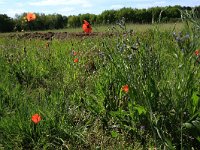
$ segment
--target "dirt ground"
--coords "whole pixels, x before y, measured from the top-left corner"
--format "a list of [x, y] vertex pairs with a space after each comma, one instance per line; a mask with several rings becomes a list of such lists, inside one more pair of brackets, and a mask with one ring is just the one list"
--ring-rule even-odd
[[113, 36], [114, 34], [115, 33], [110, 33], [94, 32], [89, 34], [81, 33], [76, 32], [78, 33], [59, 32], [44, 32], [46, 33], [38, 32], [27, 32], [23, 33], [11, 33], [7, 36], [11, 38], [28, 39], [40, 39], [45, 40], [58, 39], [62, 40], [67, 39], [77, 38], [92, 37], [96, 37]]

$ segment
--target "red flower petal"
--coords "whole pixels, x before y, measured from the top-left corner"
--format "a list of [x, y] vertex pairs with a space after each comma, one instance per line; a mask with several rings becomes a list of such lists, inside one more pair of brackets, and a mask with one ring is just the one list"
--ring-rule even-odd
[[41, 116], [38, 114], [34, 114], [32, 117], [32, 121], [36, 124], [40, 122], [41, 120]]
[[197, 55], [198, 57], [199, 53], [200, 50], [196, 50], [195, 53], [196, 57]]
[[123, 92], [128, 93], [129, 89], [129, 87], [126, 83], [126, 85], [122, 86], [122, 91], [125, 91]]
[[78, 58], [75, 58], [74, 61], [74, 63], [77, 63], [79, 61]]

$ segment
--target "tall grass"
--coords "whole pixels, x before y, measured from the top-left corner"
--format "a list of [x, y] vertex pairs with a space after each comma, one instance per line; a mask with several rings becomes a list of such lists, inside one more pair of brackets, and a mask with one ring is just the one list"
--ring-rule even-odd
[[[156, 26], [143, 32], [135, 32], [129, 29], [124, 23], [119, 26], [111, 27], [109, 31], [115, 33], [115, 37], [101, 37], [77, 39], [60, 40], [45, 41], [33, 39], [28, 40], [24, 39], [8, 39], [5, 37], [0, 39], [0, 68], [1, 72], [0, 77], [0, 147], [6, 149], [149, 149], [155, 148], [160, 149], [196, 149], [200, 146], [199, 111], [200, 104], [199, 100], [200, 86], [200, 82], [199, 55], [195, 55], [195, 50], [200, 48], [199, 31], [192, 27], [185, 28], [178, 33], [173, 27], [169, 30], [163, 30], [163, 28]], [[34, 124], [31, 120], [31, 116], [37, 112], [42, 118], [38, 124]], [[124, 92], [122, 88], [124, 85], [128, 85], [128, 92]], [[78, 57], [78, 62], [73, 61]]]

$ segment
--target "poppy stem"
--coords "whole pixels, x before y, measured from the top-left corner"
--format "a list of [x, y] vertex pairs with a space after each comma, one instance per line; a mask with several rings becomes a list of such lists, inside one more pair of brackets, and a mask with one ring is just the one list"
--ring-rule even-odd
[[37, 124], [34, 123], [33, 130], [33, 137], [34, 141], [37, 141], [38, 139]]

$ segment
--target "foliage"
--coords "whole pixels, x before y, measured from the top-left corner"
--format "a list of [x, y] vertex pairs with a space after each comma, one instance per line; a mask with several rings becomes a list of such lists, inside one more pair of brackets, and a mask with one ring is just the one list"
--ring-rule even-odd
[[13, 19], [12, 19], [5, 14], [0, 14], [0, 32], [11, 32], [13, 30], [14, 26], [14, 24]]
[[[0, 147], [7, 149], [154, 149], [198, 149], [200, 145], [200, 130], [199, 126], [200, 118], [200, 84], [199, 53], [194, 52], [200, 48], [199, 31], [195, 22], [189, 22], [192, 18], [186, 16], [184, 20], [188, 19], [185, 28], [179, 32], [172, 30], [162, 30], [156, 26], [152, 29], [145, 32], [135, 32], [126, 28], [125, 19], [119, 21], [117, 26], [113, 26], [109, 31], [115, 36], [99, 37], [96, 38], [88, 36], [78, 39], [69, 39], [66, 41], [61, 41], [54, 39], [47, 41], [35, 39], [16, 39], [0, 38], [0, 95], [1, 99], [0, 104]], [[37, 124], [30, 121], [35, 113], [40, 118]]]

